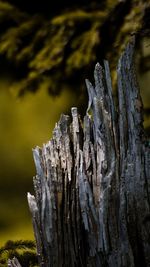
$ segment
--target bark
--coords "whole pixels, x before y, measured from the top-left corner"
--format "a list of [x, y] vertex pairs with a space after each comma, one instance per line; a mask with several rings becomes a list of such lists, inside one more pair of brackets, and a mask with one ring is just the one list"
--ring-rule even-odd
[[119, 267], [133, 267], [150, 266], [150, 158], [150, 148], [145, 142], [142, 113], [142, 104], [134, 69], [133, 58], [134, 44], [130, 42], [119, 61], [117, 70], [118, 76], [118, 105], [114, 104], [112, 93], [111, 80], [108, 62], [104, 60], [104, 68], [96, 64], [94, 73], [95, 85], [86, 80], [86, 84], [89, 96], [89, 101], [87, 110], [82, 123], [76, 107], [71, 109], [72, 117], [62, 115], [54, 130], [52, 139], [41, 148], [36, 147], [33, 152], [37, 175], [34, 180], [35, 197], [28, 192], [28, 202], [32, 217], [39, 262], [39, 266], [44, 267], [86, 267]]

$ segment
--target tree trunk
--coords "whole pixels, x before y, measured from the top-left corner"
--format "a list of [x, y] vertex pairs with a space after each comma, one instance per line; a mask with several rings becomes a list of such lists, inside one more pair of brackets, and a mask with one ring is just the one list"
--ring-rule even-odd
[[142, 122], [142, 104], [135, 75], [133, 63], [133, 56], [134, 44], [130, 43], [119, 61], [117, 70], [118, 76], [118, 108], [113, 102], [111, 81], [108, 62], [104, 60], [104, 69], [96, 63], [94, 74], [95, 83], [94, 87], [87, 79], [86, 83], [89, 96], [89, 101], [87, 111], [82, 122], [76, 108], [72, 108], [72, 118], [62, 115], [54, 130], [52, 139], [41, 148], [36, 147], [33, 151], [37, 174], [34, 180], [35, 197], [28, 193], [29, 206], [31, 211], [39, 261], [39, 266], [44, 267], [119, 267], [133, 267], [150, 266], [150, 167], [150, 148], [145, 140]]

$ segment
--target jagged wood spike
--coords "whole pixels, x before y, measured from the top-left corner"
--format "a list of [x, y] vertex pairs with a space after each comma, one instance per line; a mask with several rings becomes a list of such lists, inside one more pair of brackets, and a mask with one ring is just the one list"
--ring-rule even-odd
[[54, 130], [52, 139], [40, 149], [36, 147], [33, 151], [37, 174], [34, 179], [35, 197], [28, 194], [29, 207], [31, 211], [39, 261], [39, 266], [50, 267], [81, 267], [125, 267], [129, 266], [133, 267], [150, 266], [150, 246], [149, 242], [150, 230], [150, 203], [149, 198], [150, 186], [150, 149], [144, 142], [144, 136], [142, 122], [142, 107], [133, 65], [134, 44], [130, 43], [127, 47], [118, 64], [118, 97], [119, 107], [116, 107], [113, 100], [110, 74], [108, 62], [104, 61], [104, 69], [97, 63], [94, 73], [95, 87], [86, 79], [86, 83], [89, 96], [89, 102], [86, 114], [82, 123], [76, 107], [71, 109], [71, 117], [62, 115]]

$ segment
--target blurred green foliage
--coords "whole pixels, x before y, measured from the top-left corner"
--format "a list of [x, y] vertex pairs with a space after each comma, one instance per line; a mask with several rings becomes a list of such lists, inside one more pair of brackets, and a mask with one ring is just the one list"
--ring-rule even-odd
[[35, 247], [35, 242], [30, 240], [26, 240], [12, 241], [10, 240], [6, 242], [4, 246], [0, 248], [0, 267], [4, 267], [8, 266], [8, 259], [13, 259], [14, 257], [18, 259], [22, 267], [33, 266], [31, 267], [37, 266], [37, 259]]
[[11, 86], [21, 95], [28, 91], [36, 91], [41, 85], [46, 84], [48, 89], [51, 94], [57, 94], [67, 84], [75, 82], [78, 74], [78, 82], [81, 87], [81, 81], [83, 78], [83, 73], [90, 74], [96, 61], [102, 61], [104, 58], [109, 60], [114, 84], [116, 80], [115, 70], [117, 61], [121, 53], [130, 39], [132, 34], [139, 33], [141, 29], [148, 29], [145, 22], [150, 5], [143, 0], [112, 1], [108, 0], [106, 1], [87, 1], [87, 4], [81, 5], [77, 1], [76, 5], [71, 6], [67, 9], [68, 2], [64, 1], [63, 5], [56, 1], [58, 5], [59, 14], [52, 13], [53, 4], [49, 8], [49, 13], [28, 14], [29, 12], [21, 10], [15, 5], [15, 1], [0, 1], [0, 24], [5, 25], [4, 29], [1, 26], [0, 39], [0, 54], [4, 54], [8, 60], [12, 62], [19, 69], [21, 67], [22, 71], [16, 83]]

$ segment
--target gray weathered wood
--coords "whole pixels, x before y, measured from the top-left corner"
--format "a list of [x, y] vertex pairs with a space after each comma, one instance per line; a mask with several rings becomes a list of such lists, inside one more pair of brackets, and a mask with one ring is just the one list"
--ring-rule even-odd
[[78, 266], [87, 267], [133, 267], [150, 266], [150, 166], [150, 148], [145, 143], [142, 114], [142, 104], [134, 70], [133, 57], [134, 44], [130, 43], [119, 61], [117, 70], [118, 76], [118, 108], [113, 102], [110, 73], [108, 62], [104, 60], [104, 69], [97, 63], [94, 72], [95, 86], [86, 79], [86, 84], [89, 96], [89, 102], [86, 114], [82, 123], [76, 107], [71, 109], [72, 117], [62, 115], [54, 130], [52, 139], [41, 148], [37, 147], [33, 150], [34, 159], [37, 173], [34, 182], [35, 196], [28, 194], [28, 201], [32, 217], [40, 267], [73, 267]]
[[21, 267], [21, 266], [17, 258], [15, 256], [11, 261], [9, 258], [8, 263], [8, 267]]

